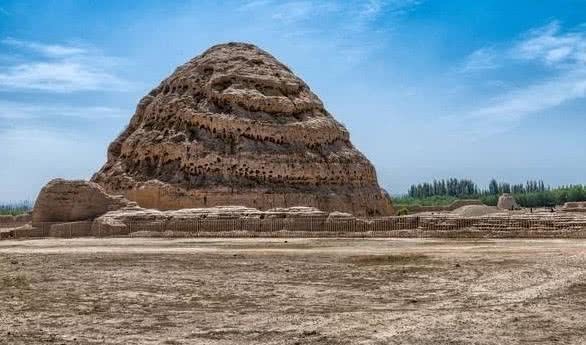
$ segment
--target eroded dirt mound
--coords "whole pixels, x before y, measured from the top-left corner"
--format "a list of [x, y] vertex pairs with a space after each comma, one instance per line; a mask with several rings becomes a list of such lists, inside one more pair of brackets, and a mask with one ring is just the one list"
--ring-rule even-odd
[[451, 212], [453, 214], [465, 217], [477, 217], [502, 212], [495, 207], [483, 205], [467, 205], [469, 206], [464, 206], [457, 209]]
[[127, 208], [106, 213], [95, 220], [92, 225], [95, 234], [107, 229], [123, 232], [132, 228], [148, 228], [155, 229], [160, 232], [171, 229], [188, 234], [195, 229], [198, 220], [204, 219], [221, 220], [231, 220], [231, 223], [218, 223], [217, 230], [228, 231], [235, 231], [235, 227], [242, 227], [247, 224], [254, 223], [254, 220], [262, 220], [294, 218], [310, 219], [315, 218], [328, 218], [328, 213], [309, 207], [276, 208], [263, 211], [257, 209], [240, 206], [220, 206], [222, 207], [199, 208], [161, 211], [153, 209]]
[[515, 199], [512, 195], [508, 193], [504, 193], [499, 197], [497, 205], [497, 208], [503, 210], [511, 210], [518, 209], [519, 207]]
[[567, 212], [586, 212], [586, 202], [566, 202], [561, 209], [562, 211]]
[[107, 212], [130, 206], [136, 205], [120, 196], [108, 195], [101, 186], [95, 183], [81, 180], [75, 180], [71, 181], [62, 179], [54, 179], [47, 184], [40, 192], [35, 204], [33, 211], [32, 219], [33, 225], [46, 222], [66, 222], [88, 220], [93, 219]]
[[262, 209], [303, 205], [316, 207], [322, 210], [348, 212], [358, 215], [389, 215], [393, 213], [392, 205], [379, 186], [373, 165], [350, 142], [348, 131], [329, 114], [320, 100], [300, 78], [269, 54], [253, 45], [241, 43], [230, 43], [215, 46], [183, 65], [141, 100], [128, 127], [109, 147], [107, 164], [91, 179], [115, 194], [121, 194], [147, 208], [172, 209], [226, 205], [241, 205]]

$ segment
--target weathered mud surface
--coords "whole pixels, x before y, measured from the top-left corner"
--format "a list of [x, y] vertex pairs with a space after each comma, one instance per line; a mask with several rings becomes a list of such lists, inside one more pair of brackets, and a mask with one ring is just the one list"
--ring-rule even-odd
[[278, 207], [311, 206], [327, 212], [340, 211], [360, 216], [383, 216], [395, 214], [388, 195], [379, 187], [375, 169], [368, 159], [352, 145], [348, 130], [329, 113], [320, 99], [312, 92], [307, 84], [269, 53], [251, 44], [233, 42], [214, 46], [179, 67], [139, 102], [137, 109], [128, 126], [108, 147], [108, 162], [91, 178], [113, 195], [121, 194], [143, 207], [163, 210], [231, 205], [240, 205], [265, 210]]
[[77, 239], [63, 240], [0, 241], [0, 344], [556, 344], [583, 344], [586, 337], [586, 240], [493, 240], [471, 241], [423, 240], [282, 240], [165, 240], [143, 239]]

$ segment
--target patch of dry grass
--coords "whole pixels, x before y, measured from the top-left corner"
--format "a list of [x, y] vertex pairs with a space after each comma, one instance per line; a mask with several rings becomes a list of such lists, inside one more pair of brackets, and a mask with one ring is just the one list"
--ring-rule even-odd
[[10, 275], [5, 275], [0, 278], [0, 289], [12, 288], [23, 289], [27, 289], [30, 285], [30, 281], [29, 277], [24, 274], [8, 274]]
[[586, 304], [586, 283], [581, 282], [579, 283], [574, 283], [570, 285], [567, 289], [567, 295], [580, 299], [580, 303], [583, 305]]
[[363, 266], [372, 265], [419, 265], [428, 264], [432, 261], [428, 256], [421, 254], [394, 254], [390, 255], [366, 255], [352, 256], [346, 259], [346, 262], [358, 265], [365, 265]]

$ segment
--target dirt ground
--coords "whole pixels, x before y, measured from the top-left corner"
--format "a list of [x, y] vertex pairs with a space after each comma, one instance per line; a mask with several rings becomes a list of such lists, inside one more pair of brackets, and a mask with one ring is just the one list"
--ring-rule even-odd
[[428, 344], [586, 344], [586, 240], [491, 240], [465, 241], [404, 239], [400, 240], [285, 239], [181, 240], [149, 239], [59, 239], [0, 242], [0, 344]]

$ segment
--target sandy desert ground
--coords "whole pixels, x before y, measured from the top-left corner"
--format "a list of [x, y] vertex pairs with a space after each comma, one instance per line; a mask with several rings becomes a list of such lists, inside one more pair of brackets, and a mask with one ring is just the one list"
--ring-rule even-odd
[[586, 240], [500, 240], [464, 241], [430, 240], [241, 239], [225, 240], [88, 239], [56, 240], [0, 241], [0, 344], [481, 344], [586, 344]]

